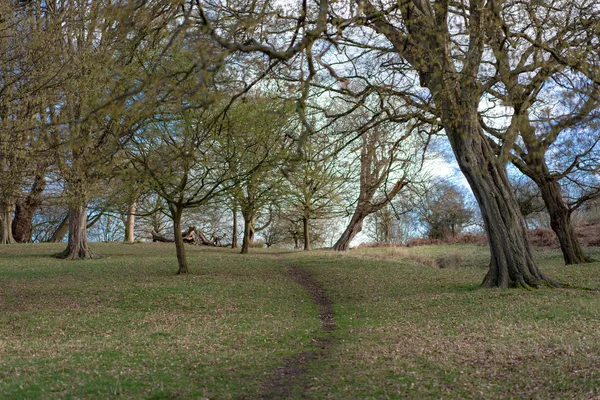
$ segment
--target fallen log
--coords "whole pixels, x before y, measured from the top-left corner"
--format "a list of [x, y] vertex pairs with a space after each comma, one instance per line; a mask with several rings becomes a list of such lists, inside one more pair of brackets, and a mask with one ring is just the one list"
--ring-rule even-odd
[[174, 239], [166, 237], [165, 236], [160, 234], [154, 230], [151, 231], [152, 237], [152, 241], [155, 242], [173, 243], [174, 241]]
[[[182, 232], [182, 235], [184, 243], [192, 244], [196, 245], [217, 246], [214, 242], [210, 240], [196, 227], [190, 226], [187, 231]], [[164, 236], [153, 230], [151, 231], [152, 237], [152, 241], [155, 242], [173, 243], [175, 239]]]

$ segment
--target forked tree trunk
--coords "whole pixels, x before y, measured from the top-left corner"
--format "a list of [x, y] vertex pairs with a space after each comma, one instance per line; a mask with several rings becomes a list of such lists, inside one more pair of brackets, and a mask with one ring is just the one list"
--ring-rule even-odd
[[12, 234], [12, 227], [11, 225], [14, 206], [12, 202], [8, 201], [4, 201], [0, 200], [0, 244], [12, 244], [16, 243], [16, 242]]
[[558, 238], [566, 265], [591, 262], [590, 258], [586, 256], [575, 234], [571, 221], [571, 212], [563, 199], [560, 184], [555, 180], [542, 180], [537, 181], [540, 188], [542, 197], [550, 216], [552, 230], [554, 231]]
[[170, 207], [171, 215], [173, 219], [174, 239], [175, 244], [176, 248], [176, 252], [178, 263], [178, 275], [183, 274], [188, 274], [189, 270], [186, 256], [181, 225], [181, 221], [183, 209], [176, 207]]
[[134, 200], [128, 207], [128, 211], [126, 223], [125, 236], [125, 242], [130, 243], [134, 243], [135, 239], [134, 233], [135, 223], [135, 215], [137, 207], [137, 204]]
[[15, 209], [15, 215], [12, 224], [12, 230], [14, 239], [19, 243], [23, 243], [30, 242], [32, 238], [32, 225], [33, 217], [36, 211], [42, 203], [42, 194], [46, 186], [46, 181], [43, 175], [38, 174], [36, 176], [30, 192], [23, 200], [17, 201]]
[[239, 247], [238, 242], [238, 236], [237, 217], [237, 213], [238, 209], [237, 204], [236, 204], [233, 209], [233, 221], [232, 238], [232, 242], [231, 247], [234, 249]]
[[303, 217], [303, 221], [304, 241], [304, 251], [310, 251], [311, 249], [310, 237], [309, 222], [309, 217], [304, 216], [306, 217]]
[[[504, 288], [517, 286], [525, 288], [547, 286], [557, 287], [561, 285], [544, 276], [538, 268], [534, 260], [524, 223], [524, 219], [521, 213], [515, 196], [511, 189], [508, 179], [505, 164], [498, 161], [490, 145], [485, 138], [475, 115], [458, 117], [462, 113], [456, 112], [451, 115], [445, 115], [444, 121], [451, 121], [444, 126], [459, 165], [468, 182], [478, 202], [487, 232], [491, 255], [489, 270], [482, 283], [482, 287], [495, 287]], [[448, 109], [444, 112], [453, 112]]]
[[69, 218], [68, 241], [66, 249], [62, 252], [55, 255], [58, 258], [70, 260], [90, 259], [97, 258], [99, 256], [90, 251], [87, 239], [87, 218], [86, 205], [74, 205], [69, 208]]
[[333, 250], [340, 251], [345, 251], [349, 249], [350, 244], [352, 240], [362, 229], [363, 223], [365, 216], [361, 211], [357, 209], [353, 215], [349, 224], [344, 232], [338, 240], [333, 247]]
[[62, 241], [64, 237], [67, 233], [69, 228], [69, 213], [67, 213], [67, 214], [53, 233], [48, 242], [53, 243], [58, 243]]

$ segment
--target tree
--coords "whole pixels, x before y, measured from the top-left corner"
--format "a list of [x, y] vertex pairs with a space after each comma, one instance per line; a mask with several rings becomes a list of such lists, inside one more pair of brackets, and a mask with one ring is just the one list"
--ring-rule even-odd
[[153, 60], [144, 57], [154, 40], [160, 39], [164, 29], [177, 14], [177, 7], [166, 2], [140, 5], [134, 2], [115, 3], [103, 1], [81, 2], [54, 2], [47, 4], [46, 11], [51, 29], [46, 40], [55, 51], [47, 53], [53, 65], [60, 66], [61, 83], [55, 90], [55, 97], [45, 106], [54, 126], [52, 146], [56, 151], [56, 161], [62, 177], [65, 181], [66, 197], [69, 207], [69, 231], [67, 248], [56, 257], [68, 259], [83, 259], [96, 257], [89, 249], [87, 238], [86, 206], [97, 190], [99, 181], [113, 171], [113, 158], [139, 127], [153, 112], [146, 102], [136, 100], [152, 98], [148, 90], [140, 97], [140, 83], [145, 80], [145, 72], [138, 63], [141, 59], [151, 68]]
[[[297, 213], [301, 217], [305, 251], [311, 250], [311, 242], [310, 227], [312, 220], [333, 218], [340, 210], [338, 209], [341, 202], [341, 195], [347, 175], [341, 162], [337, 159], [338, 151], [325, 137], [318, 138], [311, 135], [310, 141], [303, 149], [304, 159], [300, 162], [296, 162], [290, 171], [284, 169], [284, 173], [291, 186], [290, 196]], [[319, 138], [321, 143], [316, 143]]]
[[361, 138], [362, 142], [360, 148], [360, 178], [359, 193], [354, 212], [347, 227], [333, 247], [334, 250], [341, 251], [348, 250], [352, 240], [362, 229], [364, 218], [380, 210], [392, 201], [395, 196], [409, 183], [409, 177], [414, 159], [414, 149], [407, 139], [411, 136], [411, 130], [397, 132], [384, 126], [363, 133]]
[[[493, 34], [490, 44], [498, 59], [499, 78], [503, 89], [493, 88], [493, 93], [507, 105], [511, 106], [510, 124], [500, 129], [494, 129], [482, 121], [482, 126], [494, 137], [500, 140], [503, 147], [498, 146], [496, 152], [505, 154], [520, 171], [534, 181], [540, 190], [543, 201], [550, 216], [551, 226], [558, 238], [566, 264], [575, 264], [589, 261], [577, 239], [571, 221], [571, 213], [588, 199], [600, 195], [600, 189], [589, 191], [581, 195], [580, 199], [570, 203], [565, 200], [560, 182], [575, 177], [579, 165], [594, 152], [600, 138], [594, 128], [589, 129], [589, 124], [598, 119], [600, 84], [589, 80], [585, 75], [544, 54], [543, 50], [507, 31], [501, 34], [497, 32]], [[510, 66], [511, 50], [501, 42], [508, 39], [523, 52], [519, 66]], [[530, 71], [526, 77], [518, 73], [526, 53], [534, 60], [529, 64]], [[534, 17], [537, 11], [535, 7], [526, 6], [525, 10], [536, 25], [536, 30], [541, 31], [545, 28]], [[572, 33], [568, 26], [557, 31], [556, 37], [551, 42], [568, 38]], [[562, 162], [550, 164], [550, 158], [553, 153], [564, 154]]]
[[53, 70], [43, 58], [47, 43], [44, 41], [45, 32], [42, 24], [34, 18], [30, 11], [38, 6], [15, 2], [1, 2], [0, 7], [0, 163], [2, 178], [0, 185], [0, 244], [8, 244], [15, 243], [11, 225], [13, 212], [25, 180], [35, 162], [38, 138], [44, 136], [43, 132], [33, 131], [35, 124], [35, 116], [41, 106], [42, 93], [54, 84]]
[[227, 160], [223, 158], [219, 141], [219, 133], [209, 122], [215, 116], [207, 107], [196, 110], [189, 110], [180, 114], [180, 119], [159, 121], [149, 125], [131, 140], [131, 148], [127, 155], [139, 174], [146, 177], [145, 184], [159, 195], [166, 204], [167, 212], [172, 221], [178, 266], [177, 274], [188, 274], [189, 269], [184, 248], [182, 218], [185, 209], [200, 207], [226, 189], [225, 183], [231, 178]]
[[[480, 104], [498, 80], [499, 70], [504, 62], [501, 53], [491, 51], [487, 46], [491, 37], [498, 36], [503, 46], [511, 47], [510, 29], [522, 31], [521, 27], [532, 27], [523, 35], [540, 46], [561, 41], [565, 35], [553, 35], [544, 43], [537, 43], [546, 37], [539, 28], [573, 31], [589, 24], [579, 24], [580, 10], [597, 10], [590, 4], [585, 5], [563, 2], [549, 6], [535, 2], [536, 14], [527, 13], [527, 3], [476, 0], [462, 3], [435, 2], [416, 0], [388, 4], [359, 0], [342, 7], [323, 0], [318, 3], [318, 12], [304, 4], [280, 15], [288, 20], [278, 32], [291, 25], [290, 41], [277, 41], [277, 46], [271, 45], [261, 24], [243, 26], [235, 25], [244, 35], [232, 35], [234, 25], [229, 17], [237, 14], [237, 10], [211, 13], [215, 19], [203, 18], [201, 24], [218, 44], [233, 51], [261, 52], [274, 60], [288, 60], [303, 49], [309, 58], [313, 42], [328, 29], [327, 21], [331, 21], [331, 29], [326, 38], [336, 46], [326, 46], [312, 65], [314, 71], [317, 64], [339, 83], [339, 90], [346, 90], [353, 78], [367, 84], [369, 88], [401, 98], [434, 117], [444, 130], [461, 169], [471, 187], [480, 208], [488, 236], [491, 252], [490, 268], [482, 284], [486, 287], [521, 287], [560, 286], [557, 282], [543, 275], [534, 261], [524, 224], [506, 172], [506, 158], [498, 156], [480, 124]], [[368, 68], [378, 74], [363, 74], [355, 65], [361, 53], [378, 54], [368, 58]], [[347, 69], [337, 57], [334, 69], [324, 57], [328, 51], [342, 57], [350, 53]], [[517, 71], [524, 76], [532, 68], [543, 68], [521, 56], [524, 65]], [[508, 62], [519, 63], [519, 56], [515, 51]], [[536, 15], [544, 13], [550, 17], [536, 20]], [[574, 34], [569, 45], [582, 36]], [[272, 9], [267, 7], [264, 15], [271, 16]], [[219, 31], [213, 27], [222, 20]], [[361, 99], [360, 93], [355, 93], [355, 98]], [[376, 78], [369, 82], [368, 76]]]
[[[271, 223], [273, 214], [272, 202], [282, 196], [284, 176], [279, 172], [285, 159], [286, 151], [285, 132], [290, 130], [293, 125], [289, 104], [272, 98], [257, 96], [248, 96], [233, 106], [227, 113], [225, 136], [223, 135], [223, 150], [226, 155], [233, 178], [233, 183], [229, 191], [235, 202], [240, 208], [244, 221], [244, 232], [241, 253], [245, 255], [254, 239], [254, 234], [263, 229]], [[260, 228], [256, 224], [258, 214], [262, 209], [268, 216], [266, 223]]]
[[466, 206], [465, 196], [458, 187], [448, 182], [438, 179], [433, 181], [419, 192], [418, 203], [415, 211], [419, 217], [419, 221], [426, 226], [427, 236], [432, 239], [437, 239], [444, 240], [448, 238], [454, 238], [457, 234], [461, 233], [463, 227], [471, 222], [473, 218], [473, 211]]

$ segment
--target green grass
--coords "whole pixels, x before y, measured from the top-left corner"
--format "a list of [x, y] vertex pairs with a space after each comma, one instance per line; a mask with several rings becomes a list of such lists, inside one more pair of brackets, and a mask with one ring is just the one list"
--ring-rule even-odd
[[[332, 298], [336, 321], [335, 339], [327, 355], [310, 365], [304, 381], [311, 385], [289, 391], [310, 398], [587, 398], [600, 395], [600, 293], [577, 290], [484, 290], [477, 287], [486, 273], [487, 249], [475, 246], [431, 246], [407, 249], [360, 249], [344, 254], [322, 251], [308, 253], [292, 252], [278, 258], [263, 250], [244, 257], [228, 249], [188, 247], [191, 275], [177, 277], [174, 251], [169, 244], [95, 244], [93, 248], [103, 259], [71, 263], [50, 257], [64, 245], [36, 245], [0, 246], [0, 398], [232, 398], [261, 395], [261, 384], [286, 358], [310, 348], [312, 338], [321, 334], [317, 311], [306, 291], [287, 276], [285, 262], [309, 270]], [[557, 251], [538, 251], [537, 257], [543, 271], [559, 281], [595, 288], [600, 287], [600, 263], [565, 267]], [[435, 261], [451, 254], [453, 262], [448, 268], [436, 268]], [[591, 255], [600, 260], [599, 250]]]
[[259, 392], [261, 379], [285, 358], [304, 349], [320, 326], [307, 293], [287, 277], [284, 269], [271, 257], [249, 255], [243, 258], [225, 249], [187, 248], [192, 272], [189, 276], [175, 276], [176, 262], [172, 246], [152, 244], [134, 245], [104, 244], [93, 247], [105, 257], [99, 260], [67, 262], [48, 257], [61, 248], [53, 245], [31, 245], [4, 247], [0, 252], [0, 398], [47, 398], [52, 397], [105, 398], [119, 395], [126, 398], [205, 397], [232, 397]]
[[[329, 383], [318, 386], [310, 393], [312, 398], [574, 398], [585, 398], [600, 395], [600, 294], [578, 290], [485, 290], [478, 287], [486, 272], [487, 249], [475, 246], [429, 246], [409, 249], [360, 249], [343, 256], [324, 253], [319, 256], [296, 255], [294, 263], [309, 269], [328, 290], [333, 300], [338, 324], [338, 342], [331, 359], [321, 363], [313, 372], [320, 381]], [[536, 254], [543, 271], [561, 281], [600, 288], [600, 263], [566, 267], [561, 265], [561, 255], [555, 251], [542, 251]], [[442, 269], [409, 261], [414, 257], [419, 261], [425, 256], [433, 259], [456, 252], [464, 256], [456, 267]]]

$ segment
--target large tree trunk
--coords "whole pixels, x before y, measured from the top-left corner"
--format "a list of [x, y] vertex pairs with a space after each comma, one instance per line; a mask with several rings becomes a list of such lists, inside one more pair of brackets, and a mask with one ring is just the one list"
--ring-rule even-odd
[[58, 243], [62, 241], [64, 237], [67, 233], [69, 228], [69, 213], [67, 213], [67, 214], [53, 233], [48, 242], [53, 243]]
[[125, 243], [134, 243], [135, 239], [134, 233], [135, 223], [135, 215], [137, 207], [137, 204], [134, 200], [128, 207], [128, 211], [127, 216], [125, 234]]
[[309, 217], [305, 216], [304, 218], [303, 216], [303, 221], [304, 241], [304, 251], [310, 251], [311, 249], [310, 237], [309, 224]]
[[171, 215], [173, 219], [174, 239], [175, 244], [176, 248], [176, 252], [178, 263], [178, 270], [177, 274], [188, 274], [189, 272], [185, 250], [182, 231], [181, 226], [182, 209], [174, 207], [171, 207]]
[[248, 233], [249, 244], [251, 244], [253, 243], [255, 239], [256, 227], [256, 217], [253, 215], [250, 220], [250, 222], [248, 228], [249, 228]]
[[249, 248], [253, 238], [254, 229], [252, 225], [253, 217], [250, 217], [244, 216], [244, 225], [243, 240], [242, 245], [241, 254], [246, 254], [249, 252]]
[[590, 258], [586, 256], [575, 234], [571, 221], [571, 212], [563, 199], [560, 184], [555, 180], [542, 179], [536, 182], [540, 188], [542, 197], [550, 216], [552, 230], [554, 231], [558, 238], [566, 265], [591, 262]]
[[234, 249], [239, 247], [238, 242], [238, 233], [237, 218], [237, 214], [238, 208], [236, 203], [233, 208], [233, 221], [232, 238], [232, 242], [231, 247]]
[[11, 201], [0, 200], [0, 244], [12, 244], [16, 243], [16, 242], [12, 234], [12, 229], [11, 225], [14, 205]]
[[508, 180], [505, 164], [498, 161], [489, 143], [483, 134], [475, 115], [470, 116], [458, 113], [445, 116], [445, 129], [460, 168], [470, 185], [479, 205], [486, 229], [491, 253], [489, 271], [481, 284], [485, 287], [524, 287], [559, 286], [540, 272], [534, 260], [521, 212]]
[[333, 247], [333, 250], [340, 251], [345, 251], [349, 249], [350, 243], [355, 236], [362, 230], [363, 223], [365, 216], [361, 211], [357, 208], [351, 219], [349, 224], [344, 232], [338, 240]]
[[88, 259], [98, 258], [97, 255], [90, 251], [87, 239], [87, 215], [86, 206], [82, 204], [70, 206], [69, 211], [68, 243], [66, 249], [62, 252], [55, 255], [59, 258], [71, 260]]
[[36, 176], [30, 192], [26, 198], [16, 202], [15, 215], [12, 224], [12, 230], [14, 239], [19, 243], [23, 243], [30, 242], [32, 237], [32, 223], [35, 212], [43, 202], [42, 194], [46, 186], [46, 181], [44, 176], [38, 173]]

